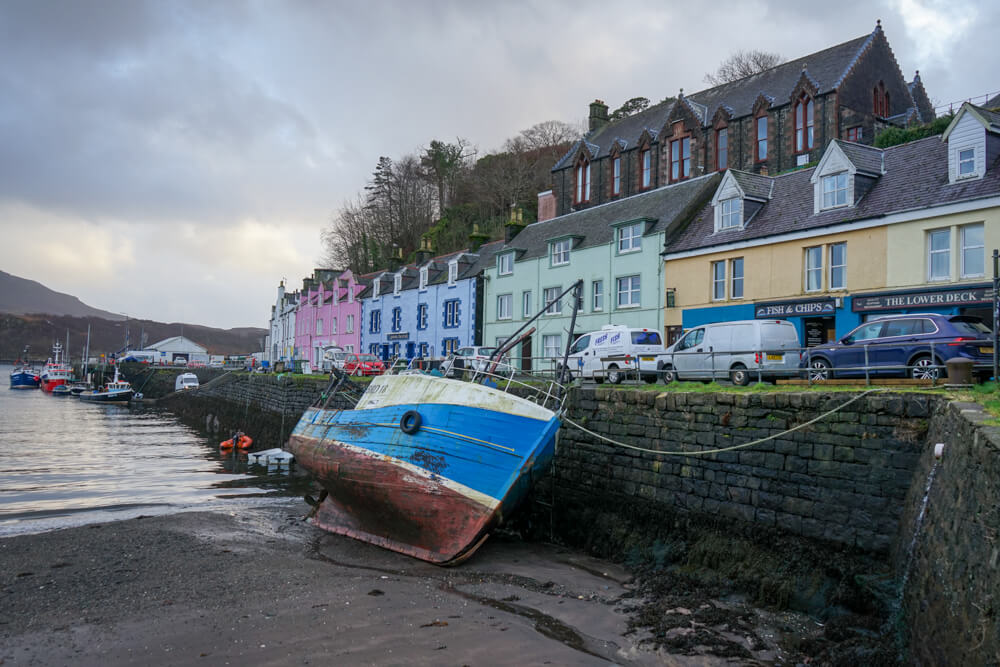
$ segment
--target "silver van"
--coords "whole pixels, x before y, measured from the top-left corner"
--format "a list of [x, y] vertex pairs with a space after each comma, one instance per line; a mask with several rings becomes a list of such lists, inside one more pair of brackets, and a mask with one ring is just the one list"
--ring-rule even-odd
[[702, 325], [691, 329], [658, 357], [657, 370], [662, 380], [667, 383], [677, 380], [707, 380], [727, 378], [737, 385], [743, 386], [758, 378], [772, 380], [781, 377], [795, 377], [799, 374], [800, 344], [795, 325], [785, 320], [743, 320]]

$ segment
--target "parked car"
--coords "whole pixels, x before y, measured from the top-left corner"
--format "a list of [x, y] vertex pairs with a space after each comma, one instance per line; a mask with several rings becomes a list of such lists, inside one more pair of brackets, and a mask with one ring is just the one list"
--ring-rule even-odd
[[754, 379], [771, 380], [799, 375], [800, 343], [795, 325], [785, 320], [744, 320], [709, 324], [690, 329], [658, 358], [657, 367], [661, 378], [666, 384], [675, 380], [709, 380], [727, 377], [736, 385], [744, 386]]
[[[488, 368], [491, 356], [496, 351], [496, 347], [474, 346], [466, 346], [458, 349], [447, 357], [440, 366], [440, 371], [447, 377], [460, 377], [464, 371], [485, 372]], [[495, 372], [509, 369], [509, 358], [505, 356], [498, 362], [502, 365], [493, 371]]]
[[971, 359], [974, 373], [980, 380], [992, 374], [993, 347], [991, 331], [981, 320], [973, 317], [925, 313], [884, 316], [860, 325], [832, 345], [823, 345], [812, 348], [802, 357], [801, 366], [808, 369], [809, 377], [816, 382], [832, 377], [865, 377], [867, 365], [869, 377], [907, 376], [919, 379], [938, 379], [946, 361], [958, 357]]
[[641, 378], [649, 382], [656, 382], [657, 356], [665, 352], [659, 331], [642, 328], [632, 328], [622, 325], [605, 325], [598, 331], [582, 335], [576, 339], [570, 349], [568, 367], [573, 375], [602, 381], [606, 379], [614, 385], [623, 380], [625, 368], [637, 368]]
[[365, 353], [366, 354], [347, 353], [344, 363], [343, 371], [351, 375], [369, 376], [380, 375], [385, 372], [385, 364], [373, 355]]
[[324, 350], [322, 365], [323, 370], [327, 372], [334, 368], [344, 371], [344, 365], [349, 354], [340, 347], [331, 347]]

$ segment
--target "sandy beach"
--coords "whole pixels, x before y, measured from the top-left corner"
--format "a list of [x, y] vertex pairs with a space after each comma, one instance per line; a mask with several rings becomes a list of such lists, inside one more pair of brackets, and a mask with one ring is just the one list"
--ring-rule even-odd
[[298, 500], [273, 505], [132, 519], [0, 540], [0, 645], [0, 660], [7, 665], [150, 665], [469, 664], [719, 664], [714, 658], [671, 658], [636, 646], [637, 636], [625, 636], [627, 616], [622, 607], [630, 575], [621, 568], [554, 546], [491, 538], [473, 559], [457, 568], [441, 568], [359, 542], [318, 531], [301, 520], [309, 507]]

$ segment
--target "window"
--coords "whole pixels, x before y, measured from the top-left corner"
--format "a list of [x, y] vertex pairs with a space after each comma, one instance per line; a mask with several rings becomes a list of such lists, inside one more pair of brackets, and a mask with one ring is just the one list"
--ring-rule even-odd
[[509, 253], [506, 253], [498, 256], [498, 275], [509, 275], [513, 273], [513, 254]]
[[619, 195], [621, 192], [621, 158], [617, 156], [613, 159], [612, 168], [613, 173], [612, 178], [612, 196]]
[[568, 264], [571, 245], [571, 239], [563, 239], [552, 243], [551, 250], [551, 265], [555, 266]]
[[603, 280], [596, 280], [592, 282], [592, 311], [603, 311], [603, 299], [604, 295], [603, 288]]
[[742, 299], [744, 294], [743, 286], [744, 280], [744, 258], [735, 258], [730, 261], [731, 276], [730, 285], [730, 299]]
[[393, 281], [393, 291], [394, 295], [398, 295], [401, 289], [402, 276], [399, 274], [395, 274]]
[[768, 122], [767, 116], [762, 116], [757, 118], [756, 123], [757, 133], [756, 142], [757, 146], [756, 153], [756, 161], [763, 161], [767, 159], [767, 128]]
[[590, 163], [585, 161], [577, 165], [576, 176], [576, 190], [575, 203], [581, 203], [588, 202], [590, 198]]
[[379, 351], [379, 344], [375, 343], [371, 343], [369, 347], [369, 353], [375, 355], [377, 355]]
[[323, 333], [323, 319], [317, 319], [316, 322], [316, 335], [322, 335]]
[[380, 280], [376, 279], [372, 284], [373, 289], [372, 298], [378, 298], [380, 291]]
[[459, 347], [459, 338], [446, 338], [442, 340], [442, 355], [447, 356], [453, 354]]
[[424, 330], [427, 328], [428, 316], [428, 306], [425, 302], [418, 305], [417, 312], [417, 330]]
[[444, 302], [444, 317], [443, 326], [446, 328], [454, 328], [460, 326], [460, 316], [459, 301], [457, 300], [448, 300]]
[[551, 335], [543, 335], [543, 353], [545, 357], [556, 358], [561, 355], [560, 349], [561, 347], [561, 336], [558, 334]]
[[688, 178], [690, 174], [690, 139], [686, 137], [670, 142], [671, 150], [671, 181], [676, 181]]
[[619, 308], [628, 308], [640, 306], [640, 275], [617, 278], [617, 304]]
[[557, 299], [562, 291], [560, 287], [553, 287], [551, 288], [545, 288], [543, 294], [543, 299], [545, 304], [552, 302], [548, 307], [545, 312], [548, 315], [557, 315], [561, 314], [561, 300]]
[[950, 239], [951, 233], [950, 229], [941, 229], [928, 232], [928, 280], [950, 280]]
[[805, 275], [806, 291], [818, 291], [822, 289], [823, 254], [823, 250], [822, 246], [818, 246], [805, 249]]
[[394, 307], [392, 313], [392, 322], [391, 324], [393, 332], [397, 332], [401, 330], [401, 307]]
[[449, 261], [448, 270], [448, 285], [454, 285], [457, 279], [458, 272], [458, 268], [457, 261]]
[[636, 223], [618, 228], [618, 253], [625, 253], [637, 251], [641, 249], [641, 239], [644, 223]]
[[337, 318], [332, 318], [331, 321], [331, 328], [330, 332], [332, 336], [337, 334]]
[[720, 301], [726, 299], [726, 265], [725, 261], [716, 261], [711, 263], [712, 275], [712, 300]]
[[855, 127], [847, 129], [847, 140], [853, 142], [861, 142], [863, 137], [863, 132], [862, 127]]
[[843, 172], [822, 177], [822, 186], [823, 202], [822, 209], [828, 209], [847, 205], [847, 198], [848, 176], [847, 172]]
[[354, 315], [347, 315], [345, 329], [345, 333], [353, 333], [354, 329]]
[[570, 349], [570, 354], [574, 354], [585, 351], [588, 347], [590, 343], [591, 338], [591, 334], [586, 334], [577, 339], [572, 345]]
[[428, 267], [420, 267], [419, 276], [419, 289], [422, 290], [426, 289], [427, 284], [428, 280]]
[[958, 151], [958, 178], [964, 178], [976, 175], [975, 158], [975, 148], [969, 148]]
[[846, 289], [846, 242], [831, 244], [829, 248], [829, 289], [833, 290]]
[[886, 117], [889, 116], [889, 95], [885, 90], [884, 82], [879, 82], [878, 86], [873, 89], [873, 111], [876, 116]]
[[531, 297], [531, 291], [524, 291], [522, 294], [522, 316], [525, 318], [530, 318], [532, 314]]
[[344, 345], [344, 351], [347, 353], [353, 353], [354, 351], [354, 344]]
[[733, 198], [720, 201], [720, 206], [719, 229], [739, 228], [742, 224], [742, 200], [739, 198]]
[[795, 112], [795, 147], [796, 152], [803, 152], [813, 148], [814, 128], [814, 107], [812, 98], [803, 92], [796, 105]]
[[381, 325], [381, 311], [376, 311], [370, 312], [370, 333], [380, 333]]
[[961, 248], [961, 278], [984, 277], [985, 260], [984, 247], [984, 227], [983, 223], [964, 225], [960, 228]]
[[716, 131], [716, 170], [723, 170], [727, 168], [728, 164], [728, 128], [721, 128]]
[[419, 343], [419, 356], [422, 358], [427, 358], [429, 355], [429, 343]]
[[641, 177], [640, 179], [641, 187], [645, 189], [651, 186], [651, 152], [648, 147], [640, 152]]
[[391, 355], [394, 357], [399, 357], [400, 353], [400, 343], [396, 342], [397, 343], [393, 343], [391, 350]]
[[497, 296], [497, 319], [502, 320], [507, 320], [512, 318], [512, 294], [503, 294]]

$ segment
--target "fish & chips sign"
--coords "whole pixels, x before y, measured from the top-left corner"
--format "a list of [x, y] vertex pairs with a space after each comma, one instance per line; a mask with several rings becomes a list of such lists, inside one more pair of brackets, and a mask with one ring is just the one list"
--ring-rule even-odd
[[833, 299], [788, 302], [764, 303], [755, 304], [755, 319], [763, 319], [794, 316], [816, 316], [831, 315], [835, 313], [836, 307]]

